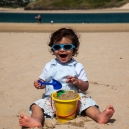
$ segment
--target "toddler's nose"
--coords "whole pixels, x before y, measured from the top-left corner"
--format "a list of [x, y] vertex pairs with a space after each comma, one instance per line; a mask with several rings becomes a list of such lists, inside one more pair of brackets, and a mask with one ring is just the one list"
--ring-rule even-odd
[[64, 48], [61, 48], [60, 51], [65, 51]]

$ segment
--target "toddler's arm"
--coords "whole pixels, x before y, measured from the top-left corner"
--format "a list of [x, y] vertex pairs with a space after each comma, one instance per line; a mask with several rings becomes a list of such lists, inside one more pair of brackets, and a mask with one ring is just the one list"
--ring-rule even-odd
[[83, 80], [76, 78], [78, 77], [68, 76], [66, 82], [68, 83], [72, 83], [78, 87], [81, 91], [87, 91], [89, 86], [89, 82], [87, 81], [81, 81]]

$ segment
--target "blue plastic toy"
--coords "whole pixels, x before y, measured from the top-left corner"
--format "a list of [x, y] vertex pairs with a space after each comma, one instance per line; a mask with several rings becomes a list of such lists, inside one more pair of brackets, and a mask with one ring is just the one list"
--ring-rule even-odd
[[42, 85], [53, 85], [53, 88], [56, 90], [58, 90], [62, 88], [62, 84], [58, 81], [54, 79], [53, 78], [51, 83], [47, 82], [43, 82], [42, 80], [38, 80], [38, 82]]

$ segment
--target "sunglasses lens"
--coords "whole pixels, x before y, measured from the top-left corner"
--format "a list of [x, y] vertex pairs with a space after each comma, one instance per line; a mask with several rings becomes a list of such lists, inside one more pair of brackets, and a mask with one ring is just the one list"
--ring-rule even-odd
[[70, 45], [64, 45], [64, 49], [67, 50], [69, 50], [73, 47]]
[[55, 50], [60, 50], [61, 46], [60, 48], [60, 45], [56, 45], [54, 46], [53, 46]]

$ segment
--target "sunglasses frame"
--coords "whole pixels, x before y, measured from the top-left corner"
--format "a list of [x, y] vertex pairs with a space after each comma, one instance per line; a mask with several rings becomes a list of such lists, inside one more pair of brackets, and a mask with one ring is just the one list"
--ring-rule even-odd
[[[59, 47], [60, 45], [60, 49], [57, 49], [59, 50], [63, 48], [65, 50], [70, 50], [76, 47], [72, 44], [55, 44], [53, 45], [52, 46], [52, 50], [54, 50], [55, 52], [56, 49], [53, 47], [58, 45]], [[69, 49], [65, 49], [64, 46], [66, 45], [70, 45], [72, 47]]]

